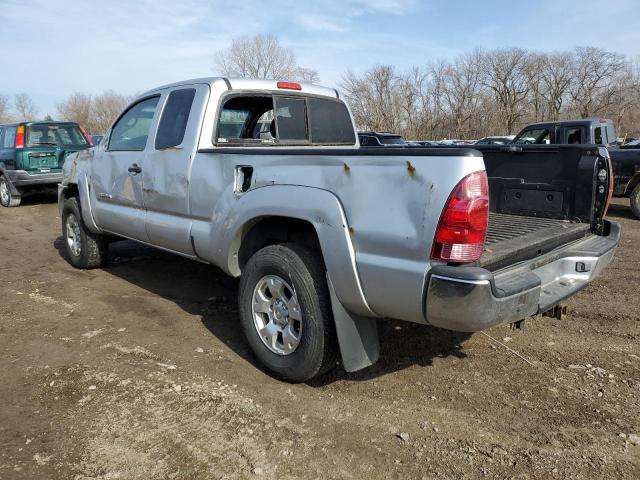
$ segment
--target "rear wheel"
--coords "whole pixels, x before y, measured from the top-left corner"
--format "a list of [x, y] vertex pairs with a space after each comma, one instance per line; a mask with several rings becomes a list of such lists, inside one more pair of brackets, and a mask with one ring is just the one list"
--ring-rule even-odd
[[337, 365], [337, 343], [331, 309], [324, 264], [319, 254], [296, 244], [284, 244], [265, 247], [252, 256], [243, 270], [240, 283], [239, 300], [240, 320], [248, 343], [255, 356], [268, 372], [280, 379], [292, 382], [303, 382], [327, 372]]
[[83, 223], [78, 200], [75, 196], [64, 201], [62, 213], [62, 234], [64, 241], [65, 249], [70, 259], [73, 266], [84, 269], [100, 267], [105, 263], [108, 245], [107, 239], [103, 235], [91, 233]]
[[20, 205], [21, 201], [21, 196], [12, 194], [11, 187], [7, 178], [3, 174], [0, 177], [0, 204], [4, 207], [16, 207]]
[[631, 209], [633, 213], [636, 218], [640, 219], [640, 184], [635, 187], [630, 196], [630, 203]]

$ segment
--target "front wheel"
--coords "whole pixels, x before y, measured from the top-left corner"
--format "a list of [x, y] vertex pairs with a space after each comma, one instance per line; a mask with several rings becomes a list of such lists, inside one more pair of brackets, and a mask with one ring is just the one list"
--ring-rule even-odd
[[65, 249], [73, 266], [84, 269], [94, 268], [102, 266], [105, 262], [107, 254], [108, 243], [103, 235], [91, 233], [83, 223], [78, 200], [75, 196], [64, 201], [62, 213], [62, 234], [64, 241]]
[[0, 175], [0, 204], [4, 207], [16, 207], [20, 205], [21, 201], [21, 196], [12, 194], [11, 188], [7, 179], [4, 175]]
[[295, 244], [284, 244], [265, 247], [252, 256], [243, 270], [240, 282], [239, 297], [240, 319], [246, 339], [255, 356], [268, 372], [280, 379], [292, 382], [303, 382], [327, 372], [337, 365], [337, 343], [323, 261], [318, 253]]
[[640, 219], [640, 184], [635, 187], [630, 196], [630, 204], [632, 212], [636, 218]]

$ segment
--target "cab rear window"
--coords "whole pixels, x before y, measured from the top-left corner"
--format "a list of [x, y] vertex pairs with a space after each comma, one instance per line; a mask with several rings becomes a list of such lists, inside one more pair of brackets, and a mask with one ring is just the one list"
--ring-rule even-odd
[[28, 147], [47, 146], [82, 145], [87, 145], [86, 139], [77, 125], [70, 124], [66, 125], [46, 124], [35, 124], [29, 126], [26, 130]]
[[236, 95], [225, 101], [221, 109], [215, 136], [214, 143], [220, 146], [258, 146], [281, 145], [355, 145], [355, 133], [348, 110], [342, 101], [336, 99], [312, 97], [297, 95], [254, 95], [240, 96]]

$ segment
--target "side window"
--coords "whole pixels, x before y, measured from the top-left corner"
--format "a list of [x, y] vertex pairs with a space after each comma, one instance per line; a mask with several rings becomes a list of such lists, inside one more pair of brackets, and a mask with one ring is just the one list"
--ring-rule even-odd
[[317, 144], [342, 144], [355, 145], [355, 134], [352, 122], [346, 105], [340, 101], [312, 98], [308, 98], [309, 118], [309, 126], [312, 143]]
[[584, 128], [580, 127], [568, 127], [566, 131], [566, 144], [581, 144], [585, 143]]
[[141, 151], [145, 149], [149, 133], [159, 98], [160, 97], [153, 97], [144, 100], [134, 105], [122, 115], [113, 128], [110, 137], [108, 150], [113, 151]]
[[278, 140], [282, 142], [308, 142], [309, 136], [307, 125], [306, 102], [304, 98], [276, 97], [276, 107], [275, 114]]
[[16, 132], [16, 127], [9, 127], [4, 130], [3, 144], [2, 142], [2, 144], [3, 148], [14, 148], [15, 144]]
[[594, 138], [595, 144], [603, 144], [602, 137], [602, 131], [601, 127], [595, 127], [594, 130]]
[[193, 102], [196, 90], [194, 89], [173, 90], [169, 95], [160, 120], [155, 142], [155, 148], [159, 150], [176, 146], [181, 144], [184, 138], [187, 123]]
[[547, 129], [530, 129], [532, 130], [527, 130], [521, 133], [514, 141], [515, 144], [550, 144], [550, 131]]

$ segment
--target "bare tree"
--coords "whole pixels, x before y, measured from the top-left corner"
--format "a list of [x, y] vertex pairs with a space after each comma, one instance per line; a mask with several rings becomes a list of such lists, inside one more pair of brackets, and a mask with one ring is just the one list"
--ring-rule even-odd
[[117, 116], [124, 108], [128, 102], [128, 98], [113, 91], [106, 91], [101, 94], [94, 96], [83, 93], [74, 93], [63, 102], [57, 105], [59, 116], [62, 120], [73, 121], [78, 123], [90, 133], [95, 134], [100, 134], [105, 132], [111, 125]]
[[346, 72], [341, 83], [341, 88], [345, 93], [351, 107], [356, 123], [362, 128], [383, 131], [399, 131], [402, 125], [402, 117], [401, 98], [403, 94], [402, 79], [393, 66], [381, 65], [372, 68], [360, 76], [350, 71]]
[[268, 79], [286, 79], [315, 82], [319, 81], [319, 76], [317, 71], [301, 67], [297, 65], [294, 53], [289, 49], [283, 46], [274, 35], [257, 35], [252, 37], [240, 37], [233, 39], [231, 45], [226, 49], [217, 52], [214, 58], [214, 69], [222, 75], [233, 77]]
[[59, 116], [62, 120], [76, 122], [89, 131], [91, 131], [92, 113], [92, 95], [76, 92], [63, 102], [58, 104], [57, 108]]
[[0, 123], [7, 123], [11, 121], [10, 111], [9, 104], [9, 97], [5, 95], [0, 95]]
[[484, 85], [493, 92], [500, 115], [502, 126], [507, 134], [513, 133], [523, 113], [524, 102], [527, 96], [527, 78], [525, 73], [527, 69], [529, 58], [528, 52], [520, 48], [509, 48], [496, 50], [483, 54], [484, 62]]
[[574, 113], [582, 117], [586, 117], [599, 113], [611, 105], [616, 94], [615, 80], [625, 68], [624, 57], [619, 54], [605, 51], [595, 47], [577, 47], [574, 54], [575, 59], [572, 70], [573, 80], [570, 95], [572, 104], [571, 109]]
[[129, 100], [126, 96], [117, 93], [113, 91], [107, 91], [94, 97], [92, 112], [91, 133], [98, 134], [105, 133], [125, 107]]
[[38, 113], [38, 111], [33, 101], [30, 96], [26, 93], [20, 93], [15, 96], [14, 103], [14, 108], [18, 120], [21, 121], [35, 120]]
[[477, 115], [481, 99], [480, 90], [482, 86], [481, 69], [483, 59], [481, 51], [476, 51], [460, 56], [441, 70], [442, 80], [442, 95], [446, 110], [453, 120], [453, 132], [449, 135], [458, 138], [468, 137], [473, 131], [477, 131], [476, 126], [471, 124], [471, 120]]
[[558, 120], [567, 100], [567, 98], [572, 82], [572, 78], [573, 64], [571, 54], [562, 52], [544, 55], [541, 67], [540, 77], [543, 87], [543, 94], [547, 105], [546, 109], [548, 116], [547, 120]]

